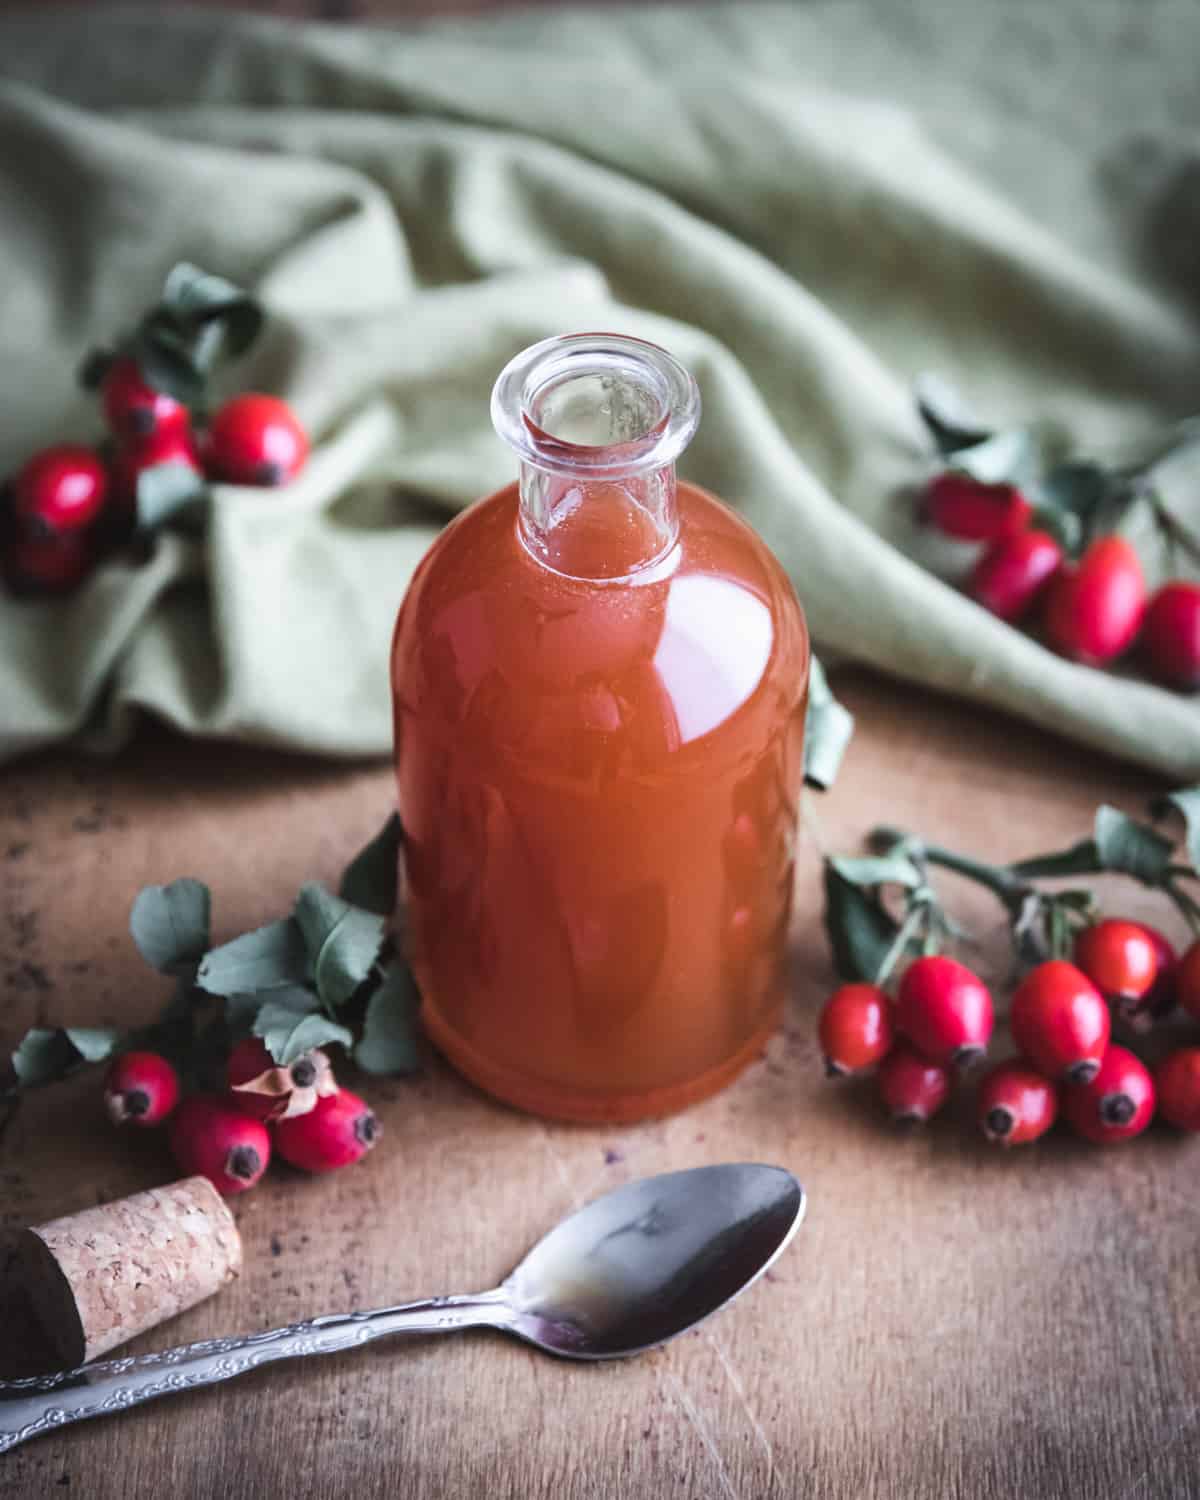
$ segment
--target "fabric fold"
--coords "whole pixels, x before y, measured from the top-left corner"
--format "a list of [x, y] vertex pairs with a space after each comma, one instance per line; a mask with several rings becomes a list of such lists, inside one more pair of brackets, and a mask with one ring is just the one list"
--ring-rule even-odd
[[[1043, 47], [1074, 62], [1068, 97], [1001, 16], [923, 0], [907, 25], [890, 11], [833, 0], [815, 6], [748, 5], [526, 16], [398, 29], [310, 26], [216, 13], [44, 9], [0, 18], [0, 340], [4, 361], [0, 472], [48, 440], [99, 438], [95, 405], [72, 384], [79, 355], [133, 323], [174, 261], [188, 259], [257, 288], [272, 314], [268, 336], [223, 386], [275, 390], [295, 405], [317, 444], [306, 474], [279, 493], [216, 487], [205, 543], [163, 537], [145, 562], [113, 561], [66, 602], [0, 600], [0, 757], [75, 736], [108, 749], [148, 710], [192, 734], [239, 737], [329, 755], [384, 754], [391, 738], [386, 658], [395, 611], [414, 566], [444, 519], [513, 476], [511, 460], [488, 426], [493, 376], [523, 345], [551, 334], [601, 326], [666, 343], [698, 376], [706, 415], [682, 471], [744, 511], [789, 567], [820, 647], [911, 681], [975, 699], [1184, 780], [1200, 777], [1200, 705], [1130, 676], [1073, 666], [987, 615], [952, 587], [970, 553], [929, 547], [911, 504], [932, 463], [910, 396], [916, 373], [938, 368], [999, 422], [1040, 415], [1086, 449], [1108, 454], [1190, 411], [1200, 390], [1195, 301], [1146, 259], [1150, 243], [1196, 244], [1200, 227], [1176, 185], [1200, 109], [1183, 54], [1200, 46], [1200, 13], [1177, 13], [1119, 52], [1122, 7], [1113, 0], [1069, 0], [1043, 19]], [[1200, 473], [1182, 471], [1168, 498], [1200, 526]], [[1132, 143], [1154, 170], [1130, 181]]]

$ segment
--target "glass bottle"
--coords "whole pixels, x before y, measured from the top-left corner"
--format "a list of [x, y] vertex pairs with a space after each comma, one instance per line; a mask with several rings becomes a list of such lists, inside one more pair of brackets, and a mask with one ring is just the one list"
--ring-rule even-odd
[[629, 337], [584, 334], [547, 340], [523, 352], [502, 371], [492, 396], [493, 423], [520, 459], [519, 481], [466, 509], [441, 535], [417, 568], [397, 621], [391, 662], [399, 809], [405, 832], [406, 937], [431, 1040], [464, 1075], [497, 1098], [541, 1115], [586, 1121], [624, 1121], [671, 1112], [719, 1089], [759, 1053], [782, 1008], [809, 663], [806, 623], [786, 573], [748, 524], [703, 490], [676, 480], [675, 462], [699, 423], [699, 394], [689, 373], [663, 349]]

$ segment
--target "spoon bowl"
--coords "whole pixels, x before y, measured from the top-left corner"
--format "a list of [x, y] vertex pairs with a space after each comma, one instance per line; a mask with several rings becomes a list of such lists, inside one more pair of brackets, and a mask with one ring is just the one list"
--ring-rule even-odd
[[635, 1354], [683, 1333], [722, 1307], [758, 1278], [784, 1250], [802, 1221], [806, 1197], [797, 1179], [782, 1168], [755, 1164], [724, 1164], [676, 1172], [631, 1182], [586, 1205], [550, 1231], [527, 1255], [501, 1287], [514, 1317], [505, 1327], [543, 1350], [575, 1359], [609, 1359]]

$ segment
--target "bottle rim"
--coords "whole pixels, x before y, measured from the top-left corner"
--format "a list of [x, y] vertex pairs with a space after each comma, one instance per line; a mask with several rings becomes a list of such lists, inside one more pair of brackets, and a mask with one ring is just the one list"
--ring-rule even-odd
[[[496, 432], [517, 454], [521, 462], [551, 473], [602, 478], [626, 477], [672, 464], [694, 436], [700, 417], [700, 394], [694, 378], [674, 356], [656, 344], [630, 336], [601, 331], [550, 337], [522, 351], [503, 368], [492, 391], [491, 413]], [[640, 431], [621, 441], [588, 444], [557, 435], [543, 425], [542, 409], [546, 396], [571, 382], [598, 377], [601, 381], [621, 379], [640, 393], [642, 410], [650, 415]]]

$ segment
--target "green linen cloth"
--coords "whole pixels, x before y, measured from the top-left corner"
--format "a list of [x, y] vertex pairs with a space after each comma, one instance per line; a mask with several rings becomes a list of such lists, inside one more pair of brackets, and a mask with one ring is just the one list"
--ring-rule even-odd
[[[1200, 777], [1200, 706], [1152, 685], [1070, 664], [987, 615], [921, 565], [932, 558], [905, 491], [928, 473], [928, 452], [911, 403], [913, 376], [937, 368], [998, 421], [1045, 415], [1093, 450], [1109, 452], [1200, 406], [1197, 327], [1200, 9], [1190, 0], [1080, 0], [999, 6], [815, 0], [800, 4], [545, 13], [399, 30], [322, 27], [203, 11], [28, 10], [0, 18], [0, 471], [45, 441], [99, 435], [95, 406], [72, 385], [79, 353], [132, 322], [181, 258], [258, 287], [273, 314], [271, 335], [233, 374], [236, 385], [285, 393], [319, 443], [305, 475], [282, 493], [218, 488], [207, 539], [161, 538], [149, 562], [113, 562], [67, 603], [0, 601], [0, 756], [81, 734], [91, 745], [119, 744], [142, 708], [188, 731], [350, 755], [385, 751], [391, 732], [386, 656], [394, 613], [416, 561], [450, 513], [512, 477], [515, 465], [488, 425], [489, 386], [504, 361], [527, 343], [558, 332], [609, 327], [666, 344], [697, 373], [706, 415], [681, 470], [740, 507], [790, 568], [820, 646], [926, 685], [968, 696], [1183, 779]], [[1181, 482], [1171, 497], [1198, 522], [1200, 497]]]

